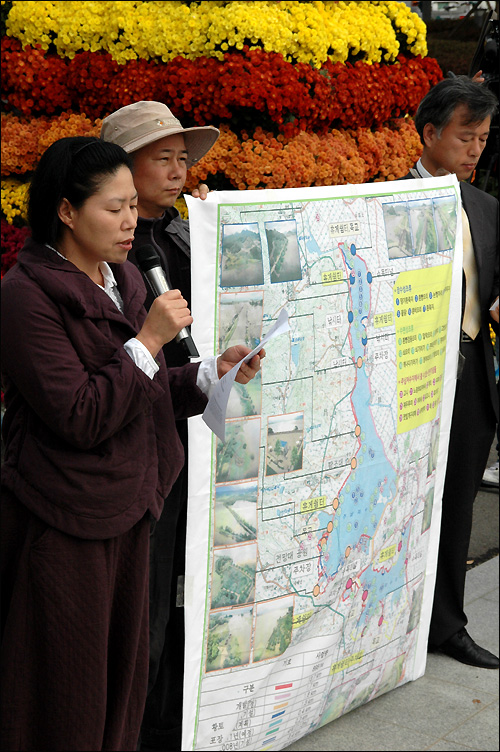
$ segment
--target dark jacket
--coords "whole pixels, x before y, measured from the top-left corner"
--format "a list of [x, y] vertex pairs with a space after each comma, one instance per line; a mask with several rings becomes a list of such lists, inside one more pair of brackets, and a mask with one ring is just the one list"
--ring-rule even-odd
[[[151, 244], [157, 251], [171, 289], [179, 289], [191, 309], [190, 237], [188, 221], [182, 219], [177, 209], [173, 207], [166, 210], [162, 217], [150, 219], [139, 217], [132, 248], [128, 256], [129, 261], [137, 265], [135, 256], [137, 248], [145, 244]], [[180, 344], [173, 340], [165, 345], [163, 350], [168, 366], [178, 366], [187, 363], [188, 359], [184, 350]], [[154, 298], [148, 287], [145, 309], [149, 310]]]
[[83, 538], [100, 539], [116, 536], [131, 528], [149, 510], [156, 519], [184, 461], [183, 450], [175, 426], [175, 420], [203, 412], [207, 399], [196, 386], [197, 363], [167, 370], [162, 353], [156, 356], [161, 368], [152, 380], [136, 366], [122, 345], [139, 331], [145, 318], [145, 288], [139, 272], [131, 263], [111, 266], [124, 302], [124, 315], [88, 276], [47, 248], [29, 239], [18, 257], [18, 264], [6, 274], [2, 283], [2, 368], [7, 401], [3, 427], [5, 453], [2, 482], [35, 514], [61, 531]]

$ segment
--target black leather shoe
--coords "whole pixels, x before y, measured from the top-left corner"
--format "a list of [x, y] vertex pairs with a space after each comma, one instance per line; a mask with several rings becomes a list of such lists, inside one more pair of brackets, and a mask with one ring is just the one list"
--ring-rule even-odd
[[493, 669], [499, 669], [499, 659], [489, 651], [477, 645], [467, 632], [463, 627], [461, 630], [440, 645], [434, 648], [434, 652], [439, 652], [449, 656], [462, 663], [480, 668]]

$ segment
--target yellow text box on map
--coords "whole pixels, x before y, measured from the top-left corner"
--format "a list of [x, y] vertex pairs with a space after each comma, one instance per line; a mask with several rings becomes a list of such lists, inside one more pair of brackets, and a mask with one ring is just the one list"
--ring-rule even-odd
[[397, 549], [396, 545], [391, 545], [380, 552], [379, 558], [379, 562], [382, 562], [387, 561], [393, 557], [396, 553], [396, 549]]
[[312, 617], [314, 612], [312, 609], [308, 611], [297, 614], [294, 614], [292, 624], [292, 628], [296, 628], [302, 626]]
[[392, 311], [387, 313], [376, 314], [374, 317], [374, 328], [381, 328], [394, 325], [394, 315]]
[[326, 496], [320, 496], [301, 501], [300, 508], [300, 513], [306, 513], [314, 511], [320, 509], [324, 509], [327, 505], [327, 501]]
[[331, 270], [322, 272], [321, 277], [322, 285], [326, 286], [331, 285], [339, 284], [345, 281], [345, 277], [342, 270]]
[[349, 668], [357, 663], [361, 662], [364, 654], [363, 650], [354, 654], [331, 665], [330, 671], [330, 675], [343, 671]]
[[440, 266], [404, 272], [399, 275], [393, 289], [396, 330], [397, 390], [397, 434], [406, 432], [434, 419], [441, 399], [446, 351], [447, 327], [452, 271], [451, 262]]

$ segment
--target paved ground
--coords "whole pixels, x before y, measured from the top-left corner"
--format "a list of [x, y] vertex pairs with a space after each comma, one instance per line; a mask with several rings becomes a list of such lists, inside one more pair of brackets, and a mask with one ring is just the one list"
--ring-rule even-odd
[[[474, 510], [472, 534], [469, 549], [469, 559], [474, 559], [473, 567], [499, 554], [499, 493], [498, 488], [487, 489], [482, 487], [476, 498]], [[490, 452], [489, 466], [499, 459], [495, 447], [496, 441]]]

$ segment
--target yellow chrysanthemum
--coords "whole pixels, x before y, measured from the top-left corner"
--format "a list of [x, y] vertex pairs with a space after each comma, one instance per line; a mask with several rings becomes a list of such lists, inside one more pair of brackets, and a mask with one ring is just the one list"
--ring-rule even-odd
[[20, 217], [26, 221], [27, 215], [27, 206], [29, 183], [23, 183], [14, 179], [1, 180], [1, 211], [10, 225], [16, 217]]
[[345, 62], [349, 55], [358, 55], [366, 62], [394, 61], [400, 50], [398, 35], [405, 37], [409, 51], [416, 55], [425, 55], [427, 51], [425, 38], [426, 28], [422, 20], [404, 4], [387, 0], [360, 2], [334, 2], [329, 0], [304, 3], [290, 0], [278, 3], [270, 0], [256, 0], [250, 3], [237, 0], [228, 3], [204, 1], [187, 5], [176, 0], [151, 2], [104, 0], [100, 2], [52, 2], [38, 0], [34, 2], [13, 2], [6, 24], [7, 34], [21, 40], [23, 44], [41, 44], [45, 50], [53, 43], [59, 55], [71, 58], [81, 50], [106, 50], [120, 63], [139, 58], [156, 58], [167, 62], [179, 55], [191, 59], [204, 55], [222, 59], [225, 50], [260, 47], [269, 52], [278, 52], [290, 61], [305, 62], [319, 68], [326, 60]]

